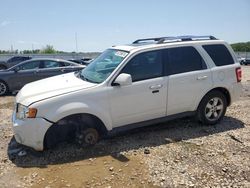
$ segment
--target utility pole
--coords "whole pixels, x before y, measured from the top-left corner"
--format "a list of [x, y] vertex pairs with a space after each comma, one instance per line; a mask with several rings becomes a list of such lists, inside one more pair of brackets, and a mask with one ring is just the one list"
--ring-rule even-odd
[[11, 53], [13, 53], [13, 45], [11, 43]]
[[75, 41], [76, 49], [76, 53], [78, 53], [78, 47], [77, 36], [77, 32], [75, 32]]

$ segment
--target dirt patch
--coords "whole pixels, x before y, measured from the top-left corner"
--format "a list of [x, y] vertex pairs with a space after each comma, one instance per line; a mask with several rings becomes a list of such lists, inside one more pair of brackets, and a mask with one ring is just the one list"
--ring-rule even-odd
[[12, 96], [3, 96], [5, 97], [0, 97], [0, 109], [13, 109], [14, 107], [14, 97]]
[[243, 66], [243, 92], [240, 100], [228, 108], [226, 115], [222, 122], [214, 126], [202, 126], [191, 118], [186, 118], [128, 132], [110, 139], [103, 140], [93, 147], [89, 148], [82, 148], [70, 143], [62, 143], [57, 148], [39, 153], [23, 147], [21, 149], [27, 152], [27, 155], [21, 157], [15, 154], [9, 154], [16, 148], [20, 148], [13, 140], [11, 126], [11, 116], [14, 100], [12, 96], [0, 98], [0, 183], [1, 187], [160, 187], [250, 187], [250, 112], [250, 66]]
[[17, 169], [16, 174], [25, 182], [25, 186], [42, 187], [50, 186], [53, 187], [64, 187], [62, 186], [71, 187], [102, 187], [106, 186], [117, 187], [127, 185], [130, 187], [138, 187], [144, 185], [150, 187], [149, 183], [145, 181], [143, 183], [143, 176], [145, 175], [145, 171], [143, 165], [138, 158], [133, 156], [129, 156], [128, 162], [119, 161], [110, 156], [95, 158], [91, 158], [70, 163], [67, 163], [59, 165], [50, 165], [45, 168], [31, 168]]

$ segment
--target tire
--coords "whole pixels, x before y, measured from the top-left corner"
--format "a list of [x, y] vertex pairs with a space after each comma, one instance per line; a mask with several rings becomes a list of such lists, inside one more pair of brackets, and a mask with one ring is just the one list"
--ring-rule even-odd
[[94, 145], [98, 142], [99, 138], [99, 132], [94, 128], [87, 128], [89, 127], [85, 128], [81, 130], [76, 132], [76, 143], [82, 146], [85, 146]]
[[227, 101], [225, 96], [222, 92], [218, 91], [214, 90], [216, 91], [212, 91], [205, 95], [200, 103], [198, 108], [197, 111], [197, 117], [199, 121], [203, 124], [209, 125], [213, 125], [221, 121], [221, 120], [224, 116], [227, 108]]
[[0, 96], [6, 95], [9, 91], [8, 86], [5, 82], [1, 81], [0, 82]]

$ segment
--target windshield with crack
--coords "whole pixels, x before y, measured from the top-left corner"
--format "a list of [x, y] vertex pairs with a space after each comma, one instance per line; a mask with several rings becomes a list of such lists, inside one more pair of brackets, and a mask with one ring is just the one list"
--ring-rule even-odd
[[122, 61], [127, 56], [128, 52], [114, 49], [109, 49], [105, 51], [92, 62], [84, 69], [80, 72], [80, 77], [85, 80], [91, 82], [96, 83], [100, 83], [107, 79], [107, 78]]

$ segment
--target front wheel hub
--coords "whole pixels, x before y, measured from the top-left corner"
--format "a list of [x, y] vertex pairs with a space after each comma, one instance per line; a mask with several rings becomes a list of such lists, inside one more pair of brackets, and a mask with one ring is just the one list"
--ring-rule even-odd
[[79, 141], [76, 141], [80, 144], [82, 144], [93, 145], [97, 143], [99, 138], [99, 135], [97, 130], [93, 128], [87, 128], [83, 130], [82, 130], [80, 134], [78, 134], [77, 139]]

